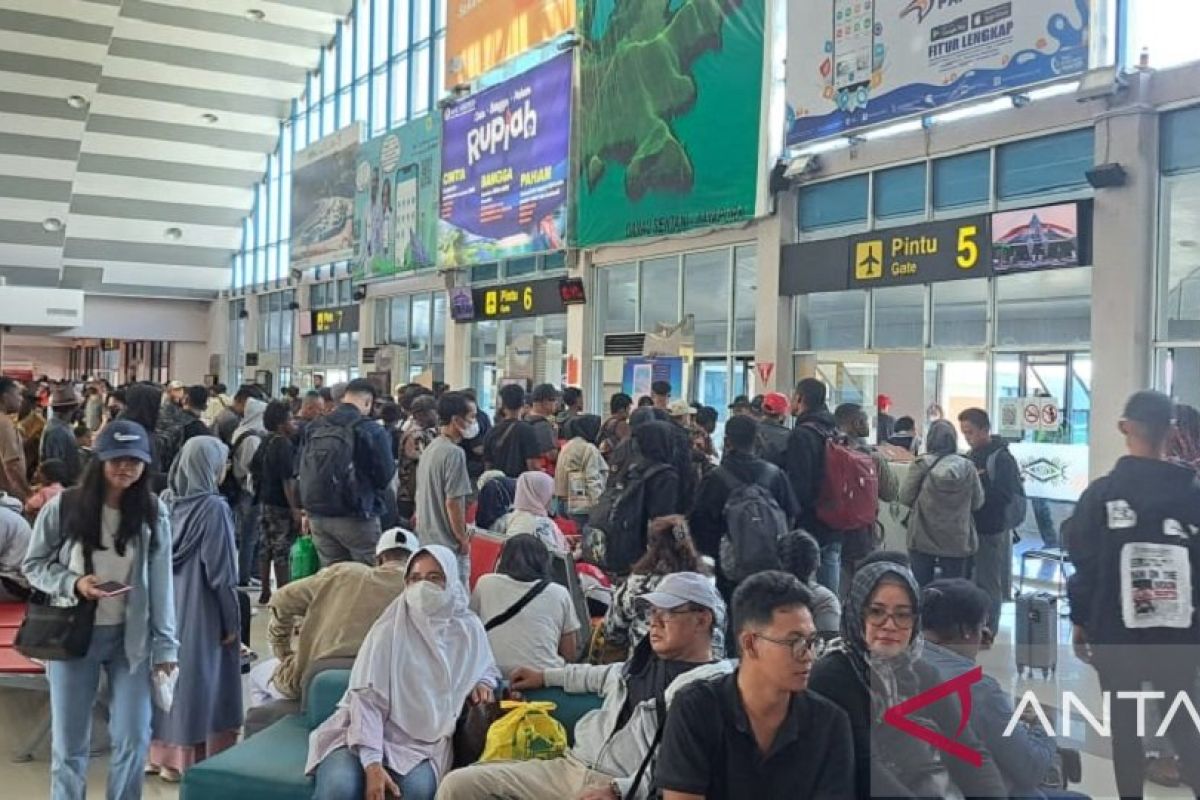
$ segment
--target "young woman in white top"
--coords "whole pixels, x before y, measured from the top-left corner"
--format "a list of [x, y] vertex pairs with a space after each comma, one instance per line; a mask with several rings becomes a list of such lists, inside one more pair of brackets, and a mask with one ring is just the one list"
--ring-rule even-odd
[[[561, 667], [576, 657], [580, 624], [569, 591], [550, 577], [551, 553], [543, 542], [531, 534], [520, 534], [507, 540], [503, 545], [496, 573], [484, 575], [479, 580], [471, 597], [470, 606], [484, 622], [489, 642], [498, 667], [506, 677], [517, 667], [526, 666], [541, 670]], [[536, 589], [537, 593], [515, 614], [504, 620], [502, 615]]]
[[550, 514], [550, 505], [553, 499], [554, 479], [544, 472], [528, 471], [518, 477], [512, 511], [499, 519], [493, 526], [494, 531], [510, 537], [520, 534], [533, 534], [551, 548], [565, 552], [570, 550], [568, 541]]
[[598, 501], [607, 483], [609, 467], [597, 445], [602, 423], [601, 418], [596, 415], [585, 414], [571, 418], [564, 426], [564, 431], [569, 441], [562, 449], [556, 462], [555, 493], [561, 507], [577, 525], [578, 532], [582, 533], [591, 509]]

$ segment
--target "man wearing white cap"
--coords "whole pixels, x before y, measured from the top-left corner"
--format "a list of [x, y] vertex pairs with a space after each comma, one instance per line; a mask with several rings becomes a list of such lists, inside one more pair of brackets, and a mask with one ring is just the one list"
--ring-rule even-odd
[[723, 601], [708, 577], [692, 572], [667, 574], [653, 592], [640, 597], [650, 623], [649, 633], [627, 663], [601, 666], [573, 665], [541, 672], [524, 667], [514, 670], [510, 680], [515, 691], [559, 686], [569, 693], [602, 694], [603, 707], [584, 716], [575, 727], [575, 745], [564, 757], [550, 760], [480, 764], [448, 773], [439, 788], [438, 799], [449, 800], [464, 798], [517, 797], [530, 800], [645, 798], [651, 796], [656, 749], [667, 708], [677, 691], [694, 681], [731, 672], [731, 662], [711, 662], [712, 631], [726, 613]]
[[[412, 553], [420, 548], [418, 537], [410, 531], [398, 527], [382, 532], [376, 547], [376, 566], [372, 567], [356, 562], [341, 562], [328, 566], [312, 576], [291, 582], [280, 588], [270, 597], [267, 635], [275, 657], [255, 667], [250, 674], [252, 703], [258, 706], [272, 699], [299, 699], [302, 688], [302, 681], [309, 666], [322, 659], [355, 657], [370, 628], [383, 611], [404, 589], [407, 564]], [[295, 629], [302, 619], [304, 624], [294, 642]]]

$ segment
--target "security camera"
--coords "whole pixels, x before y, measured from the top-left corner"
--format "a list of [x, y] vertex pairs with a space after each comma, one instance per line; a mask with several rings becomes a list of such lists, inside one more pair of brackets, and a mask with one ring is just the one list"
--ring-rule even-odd
[[1076, 100], [1080, 103], [1115, 96], [1128, 88], [1128, 82], [1125, 76], [1120, 73], [1117, 67], [1108, 67], [1089, 71], [1084, 75], [1076, 92]]
[[784, 178], [790, 180], [801, 178], [819, 171], [820, 167], [819, 157], [815, 154], [806, 154], [795, 157], [788, 163], [786, 168], [783, 173]]

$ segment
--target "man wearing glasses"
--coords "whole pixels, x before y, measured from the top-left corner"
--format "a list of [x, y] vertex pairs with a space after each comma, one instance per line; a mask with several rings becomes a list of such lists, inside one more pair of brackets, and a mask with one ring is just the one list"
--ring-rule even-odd
[[603, 696], [603, 707], [584, 716], [575, 727], [575, 746], [561, 759], [481, 764], [448, 773], [439, 788], [438, 799], [509, 797], [525, 800], [601, 800], [650, 797], [654, 779], [654, 762], [669, 702], [684, 684], [730, 671], [729, 662], [711, 663], [711, 636], [716, 621], [724, 616], [724, 603], [709, 578], [691, 571], [666, 575], [654, 590], [640, 598], [649, 622], [649, 632], [627, 663], [601, 666], [572, 665], [543, 672], [520, 666], [511, 675], [512, 688], [519, 691], [551, 686], [564, 688], [567, 693], [597, 693]]
[[654, 778], [665, 800], [693, 800], [744, 797], [750, 792], [762, 800], [801, 798], [848, 798], [854, 796], [854, 749], [849, 721], [845, 712], [821, 696], [807, 691], [810, 669], [826, 643], [817, 634], [810, 610], [812, 594], [797, 578], [783, 572], [771, 571], [756, 574], [741, 584], [733, 596], [733, 612], [742, 659], [736, 672], [718, 678], [693, 682], [679, 692], [671, 704]]

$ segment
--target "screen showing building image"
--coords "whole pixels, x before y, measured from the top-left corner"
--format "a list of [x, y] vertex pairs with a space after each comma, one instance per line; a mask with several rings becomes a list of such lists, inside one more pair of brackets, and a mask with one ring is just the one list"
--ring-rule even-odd
[[1078, 206], [1074, 203], [996, 213], [992, 220], [993, 244], [993, 266], [996, 273], [1006, 273], [1056, 267], [1071, 267], [1079, 265]]

